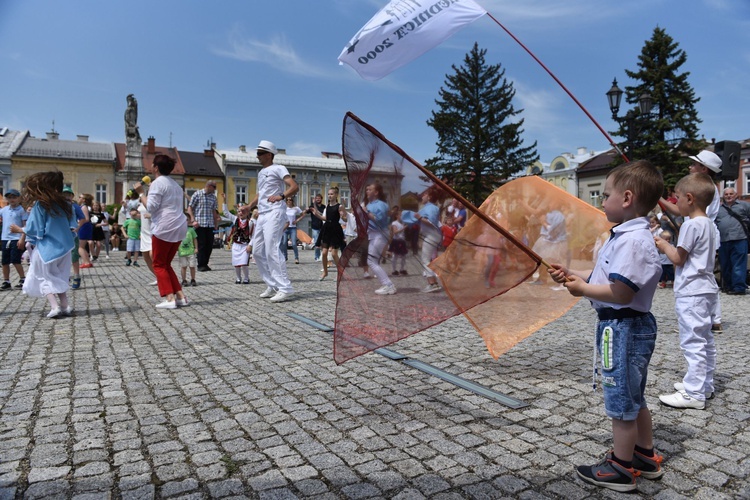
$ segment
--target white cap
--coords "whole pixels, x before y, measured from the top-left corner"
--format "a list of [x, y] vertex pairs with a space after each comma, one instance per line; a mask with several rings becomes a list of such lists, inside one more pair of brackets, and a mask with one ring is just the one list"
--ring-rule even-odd
[[710, 170], [715, 173], [721, 172], [722, 161], [720, 157], [714, 153], [710, 151], [705, 150], [700, 152], [697, 156], [689, 156], [689, 158], [698, 163], [704, 166]]
[[267, 151], [274, 155], [278, 154], [277, 153], [277, 148], [272, 142], [264, 140], [261, 140], [257, 148], [257, 150]]

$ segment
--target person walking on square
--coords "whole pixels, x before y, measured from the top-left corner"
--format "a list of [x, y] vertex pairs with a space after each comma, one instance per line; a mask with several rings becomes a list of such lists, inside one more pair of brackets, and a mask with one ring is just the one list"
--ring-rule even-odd
[[[75, 290], [80, 288], [82, 280], [80, 274], [80, 266], [79, 243], [78, 232], [77, 229], [74, 236], [75, 241], [75, 245], [71, 253], [71, 260], [73, 273], [71, 289]], [[74, 195], [74, 191], [69, 187], [64, 187], [62, 191], [64, 197], [71, 205], [77, 222], [78, 230], [84, 224], [86, 217], [84, 214], [80, 205], [73, 201]]]
[[260, 276], [268, 287], [260, 294], [260, 298], [270, 298], [272, 302], [281, 302], [289, 299], [294, 292], [287, 273], [286, 262], [279, 250], [279, 246], [287, 219], [285, 199], [295, 195], [299, 188], [285, 166], [273, 162], [278, 150], [271, 141], [261, 140], [257, 149], [257, 158], [263, 167], [258, 174], [257, 194], [250, 206], [258, 205], [258, 216], [252, 240], [252, 251]]
[[408, 254], [408, 250], [404, 233], [405, 227], [401, 220], [402, 209], [397, 205], [392, 208], [393, 220], [390, 225], [390, 236], [389, 251], [392, 255], [392, 275], [395, 276], [408, 274], [405, 268], [406, 255]]
[[720, 207], [716, 220], [720, 236], [720, 245], [718, 254], [721, 271], [722, 290], [729, 295], [745, 295], [747, 287], [748, 235], [750, 220], [750, 204], [737, 200], [737, 194], [735, 188], [725, 188], [723, 195], [723, 202]]
[[[389, 226], [388, 214], [389, 208], [386, 202], [386, 197], [382, 187], [379, 183], [371, 183], [365, 188], [367, 204], [365, 208], [368, 219], [367, 234], [368, 238], [367, 265], [370, 273], [376, 277], [382, 286], [375, 291], [376, 295], [394, 295], [398, 290], [380, 265], [380, 260], [384, 250], [388, 244]], [[367, 278], [368, 272], [364, 272]]]
[[663, 180], [658, 170], [649, 161], [636, 161], [616, 167], [606, 177], [602, 206], [609, 221], [617, 224], [611, 231], [611, 235], [600, 251], [593, 271], [575, 271], [554, 263], [548, 271], [554, 281], [565, 286], [573, 296], [588, 298], [598, 315], [596, 347], [600, 355], [605, 412], [612, 420], [613, 448], [598, 464], [576, 467], [577, 475], [586, 482], [602, 487], [623, 492], [636, 490], [636, 476], [655, 479], [663, 475], [661, 464], [663, 458], [654, 451], [652, 420], [645, 396], [649, 363], [655, 347], [657, 331], [656, 321], [650, 310], [661, 271], [660, 259], [649, 228], [648, 213], [656, 205], [663, 190]]
[[187, 233], [187, 219], [183, 211], [183, 190], [171, 177], [176, 161], [168, 155], [158, 154], [154, 158], [152, 167], [155, 178], [150, 185], [148, 195], [144, 194], [143, 183], [137, 183], [134, 188], [143, 204], [151, 215], [152, 260], [160, 296], [164, 298], [163, 302], [156, 305], [156, 309], [174, 309], [191, 305], [182, 289], [181, 284], [172, 266], [172, 261]]
[[323, 221], [313, 215], [314, 211], [322, 213], [325, 209], [325, 205], [322, 204], [322, 194], [316, 194], [311, 205], [308, 208], [307, 212], [311, 214], [311, 222], [312, 238], [314, 246], [314, 259], [316, 262], [321, 260], [321, 247], [318, 246], [318, 238], [323, 225]]
[[9, 227], [14, 224], [20, 227], [24, 226], [25, 222], [28, 218], [28, 214], [20, 202], [20, 192], [15, 189], [10, 189], [4, 194], [8, 204], [0, 210], [0, 224], [2, 224], [2, 268], [3, 280], [0, 286], [0, 290], [10, 290], [12, 287], [10, 280], [10, 266], [12, 264], [19, 276], [19, 281], [15, 288], [22, 289], [25, 279], [25, 275], [22, 263], [22, 257], [25, 247], [25, 239], [22, 234], [12, 233]]
[[131, 264], [136, 267], [140, 267], [137, 261], [140, 253], [141, 233], [141, 223], [140, 214], [137, 209], [132, 209], [130, 212], [130, 218], [125, 221], [123, 225], [123, 230], [127, 236], [126, 248], [127, 254], [126, 266], [130, 266]]
[[79, 267], [82, 269], [93, 267], [90, 255], [90, 244], [93, 240], [93, 225], [90, 220], [90, 214], [93, 200], [93, 196], [89, 194], [81, 194], [78, 199], [78, 203], [85, 217], [84, 221], [81, 225], [78, 231], [79, 243], [79, 247], [78, 251], [82, 262]]
[[284, 256], [284, 259], [288, 261], [288, 248], [289, 242], [291, 242], [295, 259], [295, 264], [299, 264], [299, 252], [297, 244], [297, 225], [300, 220], [305, 217], [306, 213], [302, 211], [299, 207], [295, 206], [293, 198], [287, 198], [285, 210], [288, 224], [285, 229], [280, 244], [280, 248]]
[[63, 188], [63, 175], [60, 171], [36, 173], [26, 177], [23, 196], [25, 204], [32, 206], [27, 222], [23, 228], [15, 224], [10, 224], [10, 231], [16, 234], [24, 233], [28, 242], [34, 245], [28, 275], [23, 286], [23, 293], [33, 297], [46, 297], [51, 306], [47, 318], [55, 318], [61, 315], [71, 315], [73, 311], [67, 296], [71, 265], [71, 253], [75, 245], [74, 233], [78, 228], [78, 223], [71, 204], [62, 192]]
[[422, 245], [420, 257], [423, 268], [423, 276], [427, 281], [426, 287], [422, 289], [422, 293], [432, 293], [441, 291], [442, 289], [438, 283], [437, 276], [434, 271], [430, 269], [429, 265], [437, 256], [437, 251], [442, 239], [442, 233], [440, 229], [440, 210], [437, 204], [438, 198], [438, 190], [434, 188], [429, 188], [423, 193], [422, 198], [423, 205], [417, 213], [416, 217], [420, 224], [420, 239], [422, 239]]
[[315, 245], [322, 248], [322, 267], [320, 281], [324, 280], [328, 275], [329, 262], [328, 257], [330, 253], [336, 267], [338, 270], [339, 260], [339, 256], [338, 251], [345, 246], [345, 238], [343, 229], [340, 223], [340, 214], [339, 191], [338, 187], [333, 187], [328, 190], [328, 202], [323, 213], [314, 211], [313, 217], [322, 220], [323, 224], [318, 239]]
[[713, 197], [715, 188], [709, 175], [690, 174], [679, 181], [674, 188], [680, 215], [691, 217], [682, 224], [676, 247], [667, 244], [659, 238], [655, 238], [656, 246], [675, 264], [675, 279], [674, 284], [675, 306], [679, 327], [680, 345], [688, 365], [687, 372], [682, 381], [674, 385], [677, 392], [659, 396], [660, 401], [667, 406], [678, 408], [704, 409], [706, 399], [710, 399], [714, 392], [713, 376], [716, 364], [716, 350], [712, 328], [714, 322], [712, 316], [718, 300], [718, 287], [713, 274], [717, 242], [715, 236], [715, 227], [705, 212]]
[[206, 182], [204, 189], [195, 192], [191, 198], [188, 207], [188, 213], [193, 227], [195, 228], [198, 235], [198, 256], [197, 258], [198, 270], [202, 272], [210, 271], [209, 262], [213, 248], [214, 240], [214, 231], [218, 228], [218, 224], [220, 219], [218, 212], [218, 201], [215, 193], [216, 189], [216, 181], [210, 180]]
[[[139, 203], [138, 208], [139, 218], [141, 223], [140, 232], [140, 253], [150, 272], [153, 274], [152, 248], [151, 225], [151, 215], [143, 203]], [[149, 286], [156, 286], [158, 282], [154, 279], [152, 282], [149, 277]]]
[[250, 217], [250, 205], [239, 206], [237, 210], [238, 214], [237, 217], [229, 211], [226, 202], [226, 195], [222, 192], [222, 211], [225, 218], [229, 219], [232, 223], [231, 232], [229, 238], [231, 242], [232, 264], [235, 268], [236, 275], [235, 284], [249, 284], [249, 259], [252, 252], [251, 242], [255, 224], [255, 220]]
[[[102, 241], [106, 242], [109, 235], [105, 233], [105, 226], [106, 228], [106, 233], [109, 233], [108, 216], [103, 210], [101, 203], [95, 200], [92, 204], [92, 208], [90, 214], [90, 220], [93, 226], [92, 238], [91, 257], [92, 261], [97, 261], [99, 257], [102, 247]], [[109, 254], [108, 248], [105, 243], [106, 256]]]
[[197, 234], [192, 226], [188, 222], [188, 227], [186, 235], [180, 245], [178, 251], [178, 257], [181, 270], [181, 283], [182, 287], [188, 286], [187, 277], [187, 272], [189, 268], [191, 279], [190, 286], [196, 286], [196, 255], [198, 250], [197, 241]]

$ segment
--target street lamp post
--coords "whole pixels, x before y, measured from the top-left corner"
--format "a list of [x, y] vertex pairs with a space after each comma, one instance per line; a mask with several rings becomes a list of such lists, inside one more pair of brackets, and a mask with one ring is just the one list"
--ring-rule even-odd
[[632, 148], [636, 135], [640, 130], [639, 122], [642, 116], [647, 117], [649, 116], [653, 107], [653, 99], [651, 95], [645, 92], [640, 95], [638, 103], [639, 105], [638, 110], [634, 113], [626, 113], [625, 117], [619, 118], [618, 114], [622, 98], [624, 91], [617, 86], [617, 82], [615, 77], [611, 88], [606, 93], [613, 120], [619, 123], [625, 123], [627, 131], [627, 146], [628, 156], [632, 156]]

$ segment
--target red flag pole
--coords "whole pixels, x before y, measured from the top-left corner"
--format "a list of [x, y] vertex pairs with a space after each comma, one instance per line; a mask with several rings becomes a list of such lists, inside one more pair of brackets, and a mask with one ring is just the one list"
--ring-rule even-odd
[[[605, 137], [618, 154], [622, 157], [625, 162], [631, 161], [618, 146], [611, 137], [575, 96], [570, 91], [556, 76], [537, 56], [508, 29], [494, 17], [491, 13], [487, 12], [487, 15], [529, 54], [550, 76], [568, 95], [579, 107]], [[677, 230], [680, 230], [671, 214], [667, 210], [661, 199], [657, 202]]]
[[549, 268], [553, 267], [540, 256], [521, 242], [511, 233], [501, 226], [491, 217], [482, 212], [455, 190], [424, 167], [410, 156], [397, 145], [393, 143], [385, 137], [376, 129], [363, 121], [351, 112], [347, 112], [345, 118], [350, 117], [370, 132], [411, 163], [433, 182], [446, 191], [454, 198], [460, 202], [468, 209], [514, 244], [536, 262]]
[[487, 11], [487, 15], [499, 26], [535, 60], [555, 81], [579, 107], [600, 131], [619, 155], [627, 162], [630, 160], [627, 157], [620, 149], [610, 136], [589, 112], [569, 90], [534, 53], [490, 13]]

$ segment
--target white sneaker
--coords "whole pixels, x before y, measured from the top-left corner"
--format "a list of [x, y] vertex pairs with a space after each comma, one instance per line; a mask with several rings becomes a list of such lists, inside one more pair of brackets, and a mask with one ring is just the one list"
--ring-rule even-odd
[[74, 310], [72, 306], [73, 305], [70, 305], [63, 309], [62, 310], [62, 314], [65, 316], [70, 316], [73, 314]]
[[57, 307], [50, 310], [46, 317], [49, 318], [55, 318], [61, 315], [63, 313], [62, 312], [61, 308]]
[[369, 272], [365, 272], [363, 275], [364, 280], [365, 279], [369, 279], [373, 277]]
[[[684, 384], [680, 382], [678, 382], [674, 384], [674, 389], [679, 392], [685, 392]], [[710, 392], [705, 395], [707, 400], [715, 398], [714, 397], [714, 392]]]
[[429, 284], [424, 288], [422, 290], [423, 293], [432, 293], [437, 292], [442, 290], [440, 286], [437, 284]]
[[160, 303], [155, 306], [158, 309], [176, 309], [177, 307], [176, 301], [167, 301], [165, 300], [164, 302]]
[[175, 298], [177, 299], [175, 300], [176, 306], [185, 307], [191, 306], [190, 305], [190, 303], [186, 296], [184, 299]]
[[271, 299], [270, 297], [270, 301], [275, 303], [280, 302], [286, 301], [287, 300], [291, 297], [292, 293], [288, 293], [280, 291], [278, 291]]
[[276, 293], [276, 289], [275, 291], [272, 287], [267, 287], [267, 289], [258, 296], [261, 298], [269, 298], [273, 297]]
[[668, 395], [660, 395], [659, 400], [666, 405], [674, 408], [697, 409], [701, 410], [705, 408], [705, 402], [694, 398], [690, 396], [685, 392], [678, 392]]
[[375, 294], [382, 295], [392, 295], [396, 293], [397, 291], [394, 285], [385, 285], [375, 291]]
[[159, 283], [155, 280], [154, 281], [149, 283], [149, 286], [155, 286]]

